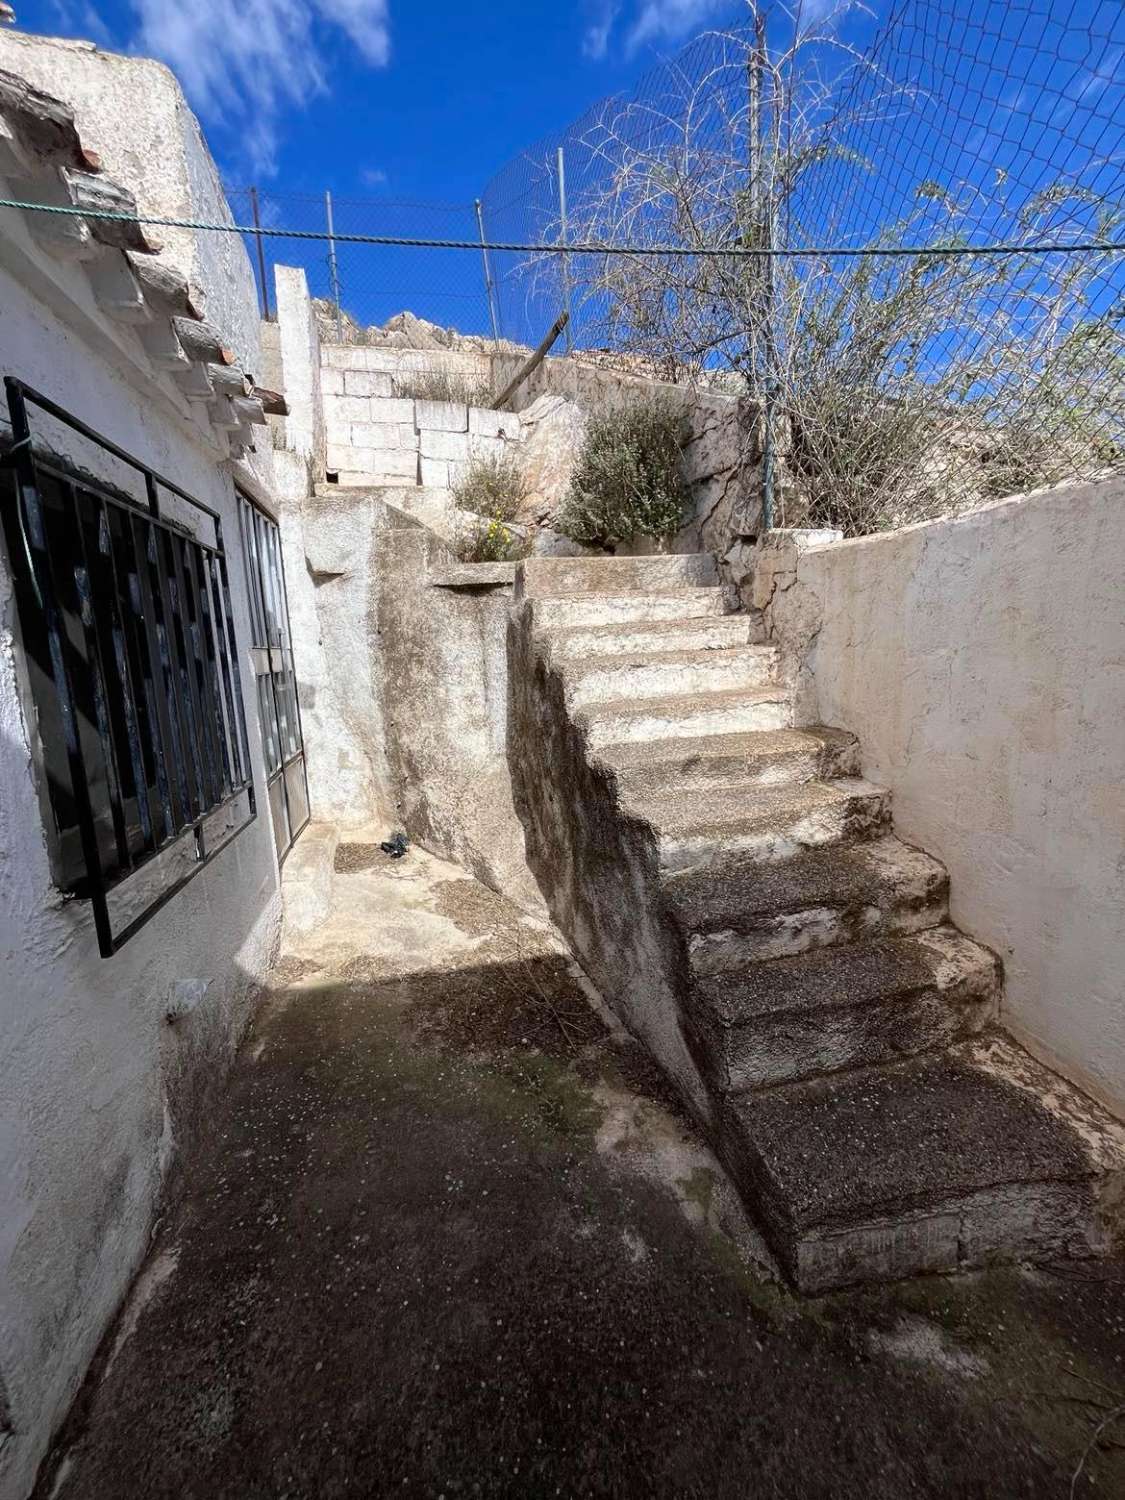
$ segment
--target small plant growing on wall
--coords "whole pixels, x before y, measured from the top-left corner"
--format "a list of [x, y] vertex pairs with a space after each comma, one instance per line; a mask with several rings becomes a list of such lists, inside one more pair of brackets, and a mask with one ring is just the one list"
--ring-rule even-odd
[[527, 539], [512, 526], [527, 495], [527, 486], [519, 463], [508, 454], [475, 458], [453, 488], [454, 503], [461, 509], [478, 519], [462, 538], [457, 551], [463, 562], [512, 561], [524, 556], [527, 550]]
[[681, 468], [686, 425], [682, 409], [665, 398], [649, 397], [592, 417], [588, 425], [585, 440], [566, 496], [555, 521], [558, 530], [575, 541], [592, 545], [605, 545], [640, 538], [670, 538], [687, 522], [693, 504]]
[[453, 487], [454, 503], [463, 510], [509, 523], [516, 518], [528, 493], [522, 470], [516, 459], [508, 455], [482, 457], [472, 460], [463, 476]]

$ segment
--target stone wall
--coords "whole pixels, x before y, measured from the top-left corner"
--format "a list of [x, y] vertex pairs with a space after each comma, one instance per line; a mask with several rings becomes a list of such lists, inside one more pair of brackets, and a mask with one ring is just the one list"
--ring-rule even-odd
[[952, 877], [953, 917], [960, 927], [1001, 954], [1007, 971], [1003, 1021], [1026, 1045], [1120, 1113], [1125, 1113], [1125, 645], [1121, 560], [1125, 553], [1125, 480], [1119, 478], [1012, 498], [958, 517], [848, 542], [769, 537], [747, 602], [759, 609], [763, 633], [783, 647], [799, 673], [801, 722], [819, 721], [854, 731], [861, 740], [865, 775], [892, 788], [898, 832], [944, 861]]
[[[473, 458], [518, 450], [543, 396], [562, 397], [588, 411], [617, 407], [642, 394], [658, 391], [686, 408], [691, 434], [684, 454], [684, 474], [693, 495], [694, 513], [674, 542], [674, 551], [712, 550], [723, 556], [738, 539], [756, 531], [760, 501], [757, 426], [754, 413], [730, 396], [666, 385], [584, 361], [578, 356], [547, 358], [516, 391], [508, 413], [454, 403], [414, 400], [406, 394], [417, 377], [440, 371], [464, 377], [498, 391], [520, 365], [519, 357], [327, 344], [322, 349], [322, 389], [328, 442], [327, 467], [342, 485], [454, 487]], [[642, 539], [621, 552], [650, 550], [653, 544]]]

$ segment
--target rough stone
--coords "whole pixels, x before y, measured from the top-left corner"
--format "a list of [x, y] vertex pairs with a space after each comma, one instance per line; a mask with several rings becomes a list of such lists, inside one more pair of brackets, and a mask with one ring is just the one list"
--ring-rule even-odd
[[580, 453], [585, 434], [587, 419], [581, 407], [561, 396], [542, 396], [520, 414], [522, 445], [520, 459], [527, 490], [527, 497], [521, 510], [521, 516], [549, 526], [568, 490], [572, 471]]

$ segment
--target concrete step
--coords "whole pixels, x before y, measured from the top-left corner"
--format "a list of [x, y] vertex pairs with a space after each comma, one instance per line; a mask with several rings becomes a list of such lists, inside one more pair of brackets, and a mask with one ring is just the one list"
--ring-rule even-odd
[[742, 969], [745, 965], [868, 937], [917, 932], [941, 924], [948, 916], [948, 875], [941, 863], [890, 835], [851, 846], [823, 846], [771, 865], [721, 861], [666, 877], [662, 885], [665, 910], [687, 940], [693, 974], [704, 976]]
[[577, 710], [574, 717], [586, 727], [589, 745], [596, 750], [608, 744], [781, 728], [789, 727], [792, 713], [789, 691], [773, 686], [718, 693], [607, 701]]
[[535, 599], [532, 605], [535, 630], [544, 633], [571, 627], [597, 627], [639, 622], [678, 621], [721, 617], [733, 613], [737, 600], [731, 591], [720, 587], [705, 587], [672, 589], [648, 593], [626, 593], [618, 595], [580, 594]]
[[890, 793], [858, 778], [844, 778], [831, 782], [810, 782], [785, 785], [690, 789], [641, 796], [624, 802], [626, 812], [651, 824], [659, 833], [661, 869], [668, 873], [708, 865], [714, 862], [770, 863], [784, 860], [805, 849], [875, 837], [887, 827], [890, 817]]
[[649, 699], [666, 695], [696, 695], [766, 687], [776, 680], [778, 654], [775, 647], [750, 645], [716, 650], [653, 652], [628, 656], [593, 657], [561, 663], [568, 705], [572, 709], [589, 704], [641, 698]]
[[740, 786], [764, 786], [856, 775], [859, 769], [858, 743], [854, 735], [838, 730], [817, 727], [808, 729], [761, 731], [610, 745], [599, 751], [598, 759], [613, 769], [623, 799], [683, 790]]
[[654, 652], [720, 650], [728, 647], [749, 646], [750, 617], [741, 613], [709, 617], [649, 620], [644, 618], [613, 624], [572, 626], [550, 631], [547, 636], [551, 660], [556, 661], [641, 655]]
[[961, 1046], [889, 1066], [856, 1070], [731, 1098], [724, 1107], [723, 1153], [793, 1281], [805, 1292], [820, 1292], [852, 1283], [966, 1269], [992, 1263], [1105, 1254], [1125, 1241], [1125, 1127], [1002, 1035], [993, 1032]]
[[757, 963], [694, 981], [686, 1009], [691, 1046], [709, 1083], [723, 1093], [759, 1088], [847, 1068], [891, 1061], [966, 1040], [995, 1019], [1001, 990], [1001, 966], [995, 955], [947, 925], [912, 936], [861, 942], [819, 950], [795, 957]]
[[716, 558], [710, 553], [595, 558], [532, 557], [525, 560], [522, 568], [523, 596], [531, 598], [589, 593], [616, 596], [633, 592], [662, 592], [671, 589], [717, 585], [719, 580]]

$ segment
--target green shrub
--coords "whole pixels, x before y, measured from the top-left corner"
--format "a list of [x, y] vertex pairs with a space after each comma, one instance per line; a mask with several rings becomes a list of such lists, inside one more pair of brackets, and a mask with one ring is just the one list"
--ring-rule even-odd
[[517, 461], [509, 455], [476, 458], [471, 461], [463, 477], [453, 487], [453, 500], [460, 509], [508, 523], [516, 518], [528, 492], [521, 468]]
[[528, 554], [529, 540], [516, 532], [497, 514], [490, 518], [479, 517], [476, 525], [460, 538], [456, 550], [459, 560], [466, 563], [517, 561]]
[[576, 542], [603, 545], [645, 537], [661, 538], [675, 534], [682, 526], [691, 512], [691, 498], [680, 469], [686, 425], [682, 411], [671, 401], [653, 397], [592, 417], [568, 492], [555, 521], [556, 529]]

